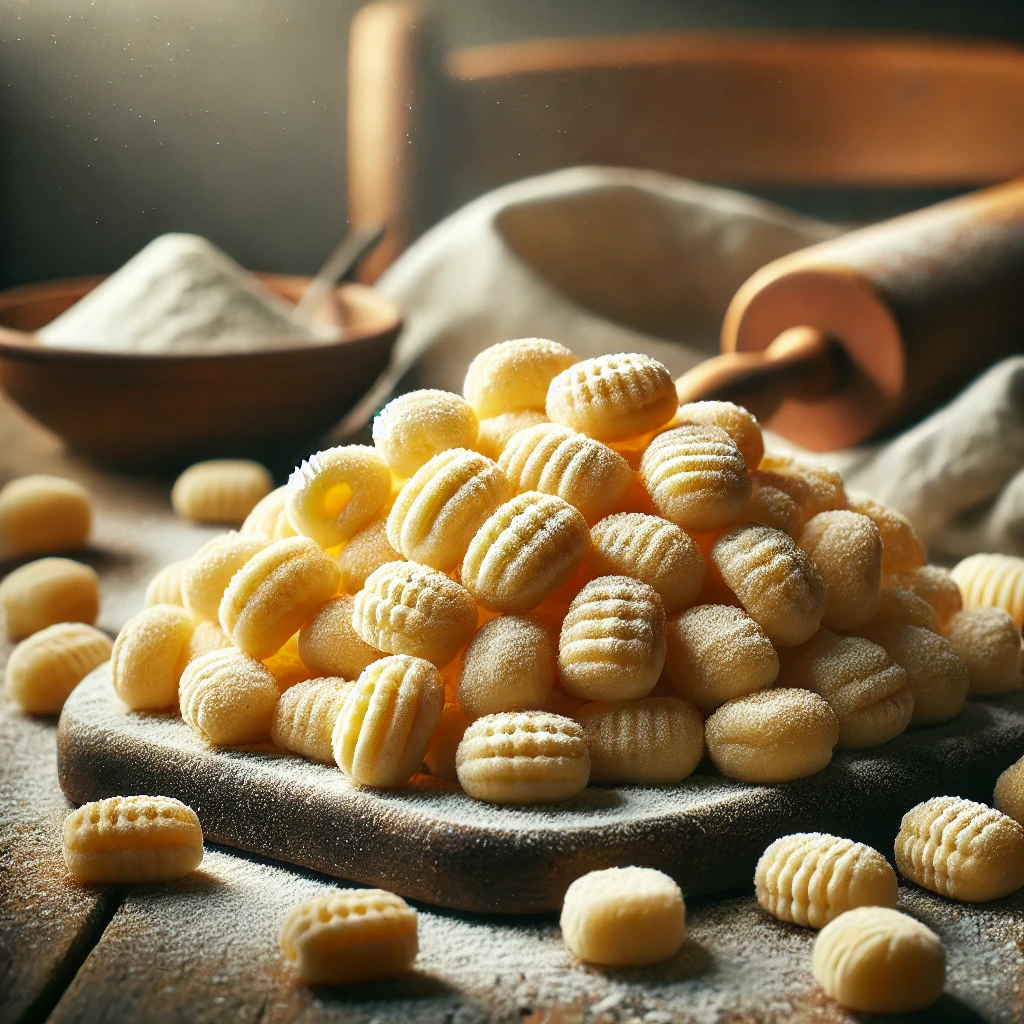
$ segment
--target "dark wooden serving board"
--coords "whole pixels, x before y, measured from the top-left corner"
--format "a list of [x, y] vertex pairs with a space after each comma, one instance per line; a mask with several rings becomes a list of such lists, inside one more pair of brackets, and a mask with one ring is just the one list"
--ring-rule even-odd
[[817, 776], [785, 785], [755, 786], [724, 780], [706, 764], [686, 782], [672, 787], [590, 787], [576, 800], [542, 807], [504, 808], [477, 803], [450, 784], [422, 775], [402, 790], [376, 791], [355, 787], [337, 770], [263, 748], [217, 750], [204, 743], [178, 717], [131, 713], [113, 695], [107, 666], [100, 667], [75, 690], [61, 715], [58, 738], [59, 778], [66, 796], [78, 803], [119, 794], [146, 793], [177, 797], [196, 809], [208, 839], [359, 882], [381, 886], [418, 900], [463, 910], [517, 913], [556, 910], [569, 883], [589, 870], [616, 865], [647, 864], [671, 873], [689, 896], [750, 885], [757, 858], [773, 839], [793, 831], [827, 831], [870, 843], [889, 857], [902, 814], [918, 801], [941, 793], [989, 801], [996, 775], [1024, 753], [1024, 695], [969, 704], [958, 720], [944, 726], [914, 730], [871, 752], [838, 752], [832, 764]]

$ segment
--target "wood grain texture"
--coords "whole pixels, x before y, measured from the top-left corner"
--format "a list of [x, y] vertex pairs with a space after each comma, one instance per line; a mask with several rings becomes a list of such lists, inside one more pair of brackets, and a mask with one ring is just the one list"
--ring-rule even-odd
[[116, 905], [117, 895], [112, 887], [81, 887], [68, 875], [61, 853], [62, 822], [70, 806], [58, 787], [56, 775], [56, 721], [51, 718], [34, 718], [22, 714], [5, 696], [0, 698], [0, 881], [0, 1021], [17, 1021], [30, 1011], [42, 1011], [52, 1004], [80, 959]]
[[[325, 890], [331, 880], [209, 849], [201, 869], [181, 882], [131, 891], [51, 1018], [52, 1024], [105, 1024], [127, 1020], [209, 1022], [404, 1024], [513, 1024], [517, 1021], [616, 1024], [628, 1021], [692, 1024], [787, 1021], [847, 1024], [859, 1019], [824, 997], [811, 977], [810, 960], [815, 931], [777, 922], [761, 912], [750, 895], [690, 903], [687, 942], [677, 956], [661, 966], [639, 969], [598, 969], [578, 964], [563, 944], [554, 916], [505, 919], [449, 914], [419, 907], [419, 955], [411, 973], [390, 982], [339, 989], [312, 989], [297, 983], [277, 944], [278, 931], [288, 908]], [[1024, 963], [1022, 959], [1024, 893], [987, 906], [966, 908], [912, 887], [902, 888], [899, 907], [926, 922], [941, 936], [948, 953], [947, 992], [924, 1018], [933, 1023], [983, 1020], [1006, 1024], [1019, 1019]]]
[[584, 872], [613, 865], [646, 864], [670, 873], [689, 894], [713, 893], [748, 883], [762, 850], [777, 837], [795, 831], [826, 830], [890, 850], [902, 814], [915, 803], [940, 791], [989, 800], [996, 776], [1024, 749], [1024, 693], [1000, 701], [972, 702], [953, 724], [911, 731], [875, 751], [838, 752], [831, 766], [815, 777], [779, 786], [754, 786], [722, 779], [708, 766], [677, 787], [591, 787], [573, 801], [540, 807], [495, 807], [474, 801], [452, 785], [423, 775], [401, 790], [383, 791], [358, 788], [334, 767], [314, 764], [271, 750], [217, 750], [208, 746], [176, 716], [131, 713], [112, 693], [107, 665], [99, 667], [71, 696], [60, 719], [59, 774], [65, 793], [76, 803], [134, 791], [177, 797], [196, 809], [208, 838], [266, 856], [393, 890], [408, 897], [455, 909], [509, 913], [558, 909], [567, 885]]

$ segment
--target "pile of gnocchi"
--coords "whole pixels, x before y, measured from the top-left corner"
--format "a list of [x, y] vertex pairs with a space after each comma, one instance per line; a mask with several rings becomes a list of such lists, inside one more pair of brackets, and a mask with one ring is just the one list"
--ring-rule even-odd
[[280, 489], [247, 463], [198, 463], [174, 485], [175, 507], [207, 522], [248, 512], [238, 531], [222, 534], [151, 581], [146, 609], [126, 624], [113, 646], [112, 677], [116, 694], [135, 711], [179, 710], [185, 722], [212, 745], [272, 742], [288, 752], [334, 765], [362, 787], [399, 787], [424, 768], [484, 802], [526, 804], [570, 799], [590, 784], [670, 784], [687, 778], [706, 754], [724, 776], [751, 783], [779, 783], [815, 774], [829, 764], [835, 748], [863, 749], [886, 743], [908, 727], [946, 722], [960, 713], [968, 693], [999, 694], [1020, 685], [1021, 632], [1009, 611], [964, 607], [953, 575], [931, 564], [908, 519], [866, 497], [848, 496], [838, 472], [765, 451], [760, 426], [745, 409], [720, 401], [679, 406], [674, 382], [664, 365], [642, 354], [617, 354], [582, 361], [553, 341], [521, 338], [485, 349], [469, 366], [463, 396], [431, 389], [401, 395], [374, 419], [373, 445], [336, 447], [310, 456]]
[[[271, 742], [310, 761], [335, 765], [358, 786], [394, 788], [425, 770], [484, 802], [522, 805], [570, 800], [590, 784], [679, 784], [708, 756], [722, 776], [751, 783], [783, 783], [822, 771], [837, 748], [864, 749], [887, 743], [909, 727], [944, 723], [958, 716], [968, 695], [1001, 695], [1021, 685], [1024, 560], [985, 554], [966, 559], [952, 573], [931, 564], [909, 520], [867, 497], [848, 494], [838, 472], [765, 450], [760, 426], [749, 412], [726, 401], [681, 405], [667, 368], [643, 354], [619, 354], [583, 360], [552, 340], [521, 339], [492, 346], [471, 362], [462, 395], [426, 389], [396, 397], [373, 421], [373, 446], [347, 445], [312, 454], [276, 491], [264, 468], [245, 462], [200, 462], [174, 485], [174, 510], [197, 521], [241, 524], [153, 577], [142, 609], [111, 643], [94, 629], [95, 582], [79, 564], [44, 558], [10, 574], [0, 587], [9, 629], [24, 637], [7, 667], [8, 691], [26, 710], [52, 714], [86, 673], [110, 655], [113, 691], [133, 711], [178, 711], [189, 728], [215, 747]], [[885, 1010], [927, 1005], [942, 991], [945, 954], [929, 929], [895, 911], [896, 875], [881, 854], [848, 840], [816, 834], [783, 837], [765, 852], [755, 878], [759, 903], [780, 920], [823, 929], [815, 949], [814, 972], [827, 992], [851, 1008]], [[1024, 881], [1024, 758], [1001, 779], [992, 807], [941, 797], [909, 811], [895, 846], [902, 875], [955, 899], [996, 899]], [[415, 913], [397, 896], [376, 890], [341, 890], [294, 911], [282, 930], [282, 949], [309, 982], [365, 979], [400, 971], [416, 956]], [[168, 798], [120, 797], [81, 808], [67, 818], [64, 853], [70, 869], [84, 880], [144, 881], [187, 874], [202, 858], [202, 832], [192, 810]], [[651, 962], [673, 955], [685, 939], [684, 904], [676, 883], [650, 868], [627, 868], [589, 874], [570, 887], [561, 919], [566, 941], [582, 960], [607, 964]]]

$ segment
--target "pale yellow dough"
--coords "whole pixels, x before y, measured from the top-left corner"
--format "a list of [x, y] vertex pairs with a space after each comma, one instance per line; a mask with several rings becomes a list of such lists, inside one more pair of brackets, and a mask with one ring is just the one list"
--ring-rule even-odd
[[304, 665], [315, 675], [356, 679], [368, 665], [384, 656], [384, 653], [363, 641], [353, 626], [354, 596], [344, 595], [329, 601], [303, 626], [298, 635], [298, 653]]
[[789, 781], [813, 775], [828, 766], [839, 737], [839, 723], [826, 701], [810, 691], [790, 687], [761, 691], [731, 701], [719, 708], [705, 723], [705, 736], [709, 757], [725, 777], [747, 782], [769, 784]]
[[148, 607], [158, 604], [172, 604], [184, 607], [184, 600], [181, 590], [181, 577], [188, 559], [181, 559], [170, 563], [160, 570], [152, 577], [147, 586], [144, 597], [144, 605]]
[[560, 918], [563, 941], [581, 961], [604, 966], [633, 967], [659, 963], [675, 955], [686, 940], [685, 907], [682, 892], [670, 877], [655, 869], [643, 867], [625, 867], [593, 871], [575, 880], [566, 891]]
[[288, 481], [285, 508], [288, 520], [297, 532], [310, 538], [323, 548], [331, 548], [343, 543], [359, 532], [379, 515], [392, 495], [392, 476], [388, 465], [376, 450], [367, 446], [349, 445], [320, 451], [303, 461], [291, 474]]
[[211, 460], [193, 464], [178, 477], [171, 491], [171, 503], [176, 515], [197, 522], [233, 525], [241, 524], [260, 501], [273, 491], [273, 482], [269, 472], [261, 464], [247, 460]]
[[352, 595], [360, 590], [371, 573], [387, 562], [402, 560], [404, 556], [392, 547], [387, 536], [388, 515], [381, 515], [349, 540], [337, 555], [337, 562], [341, 575], [342, 588]]
[[894, 626], [862, 630], [863, 634], [874, 643], [884, 647], [890, 658], [904, 669], [909, 687], [914, 698], [914, 710], [910, 725], [930, 725], [948, 721], [958, 715], [963, 708], [969, 688], [969, 677], [963, 660], [949, 641], [931, 631], [914, 626]]
[[365, 669], [348, 695], [336, 721], [332, 742], [335, 760], [344, 773], [361, 785], [382, 788], [401, 786], [418, 770], [444, 705], [444, 686], [438, 670], [426, 660], [404, 654], [382, 658]]
[[194, 617], [212, 622], [218, 622], [220, 606], [224, 593], [236, 572], [251, 558], [266, 546], [267, 542], [265, 538], [232, 531], [211, 539], [186, 561], [180, 575], [180, 591], [183, 605]]
[[786, 835], [769, 845], [757, 863], [754, 881], [758, 903], [768, 913], [780, 920], [819, 929], [846, 911], [863, 906], [896, 907], [898, 888], [895, 872], [882, 855], [867, 845], [831, 835], [816, 832]]
[[63, 856], [68, 869], [77, 880], [86, 883], [130, 885], [170, 881], [185, 876], [198, 867], [203, 858], [203, 837], [198, 817], [190, 807], [173, 798], [157, 796], [117, 796], [83, 805], [68, 815], [63, 826]]
[[399, 477], [411, 477], [434, 456], [453, 448], [470, 449], [477, 441], [478, 418], [470, 404], [456, 394], [439, 390], [418, 390], [396, 397], [375, 417], [372, 430], [375, 448]]
[[282, 485], [269, 493], [254, 506], [239, 528], [239, 532], [247, 536], [261, 537], [268, 541], [283, 539], [289, 536], [294, 536], [296, 532], [288, 520], [285, 508], [288, 490], [287, 485]]
[[691, 703], [676, 697], [661, 696], [625, 701], [587, 703], [573, 715], [585, 728], [591, 759], [590, 781], [594, 783], [662, 785], [679, 782], [693, 773], [704, 753], [703, 721], [699, 712]]
[[786, 533], [763, 526], [749, 525], [731, 530], [716, 540], [711, 549], [711, 559], [717, 568], [724, 583], [777, 647], [794, 647], [808, 640], [818, 630], [828, 602], [828, 589], [821, 574], [811, 559]]
[[624, 512], [611, 515], [599, 521], [591, 529], [592, 547], [587, 561], [594, 576], [617, 575], [632, 577], [652, 587], [661, 597], [666, 615], [673, 615], [695, 603], [704, 579], [706, 563], [697, 543], [682, 529], [656, 516], [633, 512]]
[[5, 615], [7, 634], [14, 640], [21, 639], [58, 622], [95, 622], [99, 609], [98, 575], [90, 566], [66, 558], [41, 558], [11, 571], [0, 583], [0, 605]]
[[812, 957], [813, 974], [825, 993], [845, 1008], [866, 1013], [907, 1013], [930, 1007], [942, 994], [945, 982], [945, 952], [938, 936], [923, 924], [896, 910], [883, 907], [860, 907], [842, 914], [823, 928], [815, 940]]
[[322, 677], [300, 681], [283, 693], [277, 703], [271, 725], [271, 740], [280, 748], [299, 755], [311, 761], [327, 764], [335, 764], [332, 741], [333, 733], [337, 718], [348, 694], [356, 684], [343, 679]]
[[877, 526], [869, 517], [850, 511], [837, 510], [820, 513], [810, 519], [802, 529], [799, 540], [800, 547], [809, 555], [823, 578], [827, 591], [827, 603], [821, 622], [830, 628], [846, 631], [853, 630], [870, 620], [878, 610], [881, 596], [882, 538]]
[[219, 623], [235, 645], [254, 658], [266, 658], [278, 651], [337, 591], [341, 576], [334, 561], [307, 537], [294, 537], [273, 542], [249, 559], [233, 577], [224, 593], [219, 610]]
[[93, 515], [90, 496], [85, 488], [71, 480], [47, 475], [31, 475], [13, 479], [0, 488], [0, 558], [25, 555], [74, 551], [86, 546], [91, 531]]
[[968, 672], [970, 694], [982, 696], [999, 695], [1019, 688], [1021, 684], [1021, 632], [1011, 615], [1001, 608], [980, 607], [962, 610], [953, 616], [946, 629], [946, 635], [963, 660]]
[[[956, 578], [946, 569], [933, 565], [924, 565], [909, 571], [884, 577], [882, 586], [897, 587], [910, 590], [929, 603], [936, 612], [941, 630], [945, 629], [954, 615], [964, 607], [964, 600]], [[994, 604], [998, 606], [998, 602], [985, 601], [979, 604]], [[976, 606], [967, 601], [967, 607]]]
[[1007, 816], [1024, 826], [1024, 756], [1001, 773], [997, 780], [993, 797], [993, 806]]
[[498, 616], [487, 621], [474, 636], [463, 657], [456, 687], [458, 704], [471, 720], [498, 712], [538, 709], [543, 708], [555, 680], [555, 647], [549, 632], [541, 623], [531, 618], [516, 616]]
[[566, 347], [548, 339], [526, 338], [501, 342], [482, 351], [470, 363], [462, 390], [466, 399], [483, 419], [525, 410], [543, 409], [551, 380], [577, 362], [576, 356]]
[[561, 628], [558, 659], [560, 685], [571, 695], [594, 701], [638, 699], [650, 693], [661, 674], [666, 659], [666, 619], [661, 599], [651, 586], [624, 576], [604, 576], [587, 583], [571, 603]]
[[668, 620], [665, 677], [681, 696], [692, 702], [704, 714], [710, 714], [730, 700], [747, 695], [771, 685], [779, 674], [779, 659], [776, 651], [759, 625], [741, 609], [724, 605], [699, 605]]
[[518, 432], [507, 442], [499, 460], [499, 465], [507, 477], [514, 493], [533, 491], [557, 495], [579, 510], [588, 523], [593, 523], [619, 506], [634, 480], [633, 472], [626, 459], [601, 442], [555, 423], [546, 423]]
[[756, 417], [743, 407], [727, 401], [703, 401], [681, 405], [672, 424], [712, 425], [724, 430], [732, 439], [743, 456], [749, 470], [753, 471], [757, 469], [764, 455], [764, 444], [761, 429]]
[[223, 746], [255, 743], [268, 737], [280, 692], [274, 676], [264, 665], [235, 648], [227, 648], [206, 654], [189, 663], [182, 674], [180, 684], [180, 708], [183, 720], [212, 745]]
[[1024, 828], [1008, 815], [983, 804], [957, 797], [941, 796], [919, 803], [905, 814], [895, 844], [896, 867], [904, 877], [941, 895], [968, 902], [982, 902], [1001, 898], [1017, 890], [1024, 882]]
[[310, 985], [335, 985], [374, 981], [399, 975], [411, 966], [418, 952], [417, 913], [398, 896], [380, 889], [334, 889], [293, 908], [286, 917], [280, 935], [280, 943], [285, 959], [294, 962], [299, 980]]
[[188, 661], [189, 645], [196, 623], [183, 608], [173, 605], [155, 605], [134, 615], [122, 628], [113, 644], [111, 659], [111, 677], [114, 691], [122, 701], [134, 710], [166, 710], [177, 705], [179, 680]]
[[113, 643], [105, 634], [89, 625], [81, 623], [58, 623], [37, 632], [17, 645], [11, 653], [6, 666], [6, 687], [8, 695], [22, 710], [34, 714], [57, 714], [72, 691], [87, 674], [110, 657]]
[[998, 607], [1008, 612], [1019, 627], [1024, 626], [1024, 558], [999, 554], [980, 553], [965, 558], [955, 566], [949, 576], [959, 586], [965, 608]]
[[823, 628], [807, 644], [781, 652], [780, 684], [814, 691], [828, 702], [839, 722], [839, 748], [863, 749], [880, 745], [902, 733], [910, 723], [914, 711], [915, 701], [902, 666], [893, 662], [884, 648], [861, 637], [838, 635]]
[[912, 571], [927, 564], [927, 553], [912, 524], [902, 513], [887, 507], [865, 495], [853, 494], [849, 496], [850, 511], [866, 516], [873, 521], [880, 533], [882, 544], [882, 574], [897, 574]]
[[740, 451], [726, 432], [715, 426], [685, 425], [655, 436], [641, 459], [639, 474], [657, 513], [667, 520], [688, 531], [706, 532], [726, 526], [738, 519], [750, 499], [751, 485], [746, 464]]
[[467, 728], [457, 751], [456, 763], [458, 779], [466, 793], [475, 799], [500, 804], [529, 804], [562, 801], [577, 795], [587, 786], [590, 770], [590, 758], [584, 730], [576, 721], [543, 711], [525, 711], [489, 715], [479, 719]]
[[499, 507], [480, 528], [469, 545], [461, 570], [462, 582], [479, 605], [493, 612], [515, 614], [530, 611], [560, 588], [582, 562], [590, 546], [590, 531], [584, 518], [575, 508], [559, 497], [526, 491]]
[[398, 561], [384, 564], [368, 578], [364, 587], [354, 598], [352, 624], [359, 637], [370, 646], [390, 654], [404, 654], [428, 660], [439, 668], [446, 666], [470, 639], [476, 628], [478, 616], [476, 605], [467, 590], [440, 571], [408, 561]]
[[543, 408], [535, 409], [523, 409], [503, 413], [480, 420], [478, 433], [475, 449], [486, 457], [497, 460], [510, 440], [520, 431], [549, 421]]
[[496, 509], [512, 497], [512, 489], [504, 473], [495, 463], [476, 452], [461, 448], [454, 448], [439, 453], [423, 465], [401, 489], [387, 518], [387, 536], [389, 544], [405, 558], [447, 572], [460, 565], [476, 532]]
[[837, 471], [820, 465], [799, 461], [791, 456], [779, 453], [766, 453], [759, 465], [759, 469], [773, 474], [774, 484], [791, 495], [797, 503], [806, 520], [822, 512], [847, 508], [847, 499], [841, 474]]
[[651, 357], [637, 353], [618, 353], [585, 360], [570, 367], [552, 379], [547, 392], [545, 407], [549, 420], [606, 442], [626, 440], [667, 424], [678, 409], [678, 399], [673, 379], [665, 366]]

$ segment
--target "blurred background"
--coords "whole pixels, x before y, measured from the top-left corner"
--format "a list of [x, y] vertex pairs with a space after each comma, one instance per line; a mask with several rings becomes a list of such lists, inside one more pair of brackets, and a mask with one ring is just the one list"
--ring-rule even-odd
[[[346, 221], [346, 91], [349, 27], [360, 3], [343, 0], [0, 0], [0, 286], [115, 269], [153, 237], [169, 230], [202, 233], [250, 268], [303, 273], [313, 272], [340, 237]], [[933, 0], [922, 2], [810, 0], [436, 0], [428, 4], [430, 45], [439, 51], [533, 38], [644, 33], [672, 30], [767, 32], [892, 32], [936, 38], [1024, 43], [1024, 3]], [[878, 218], [957, 190], [897, 188], [757, 189], [763, 194], [822, 217], [851, 221]], [[444, 107], [421, 120], [417, 131], [444, 137]], [[432, 172], [441, 179], [447, 171], [442, 146]]]

